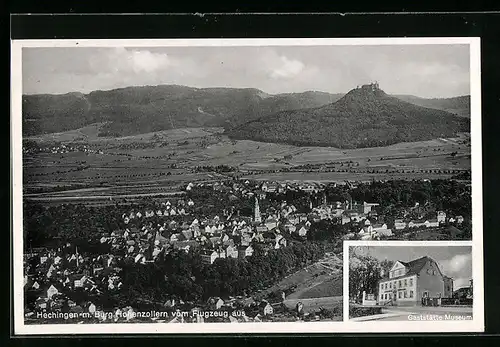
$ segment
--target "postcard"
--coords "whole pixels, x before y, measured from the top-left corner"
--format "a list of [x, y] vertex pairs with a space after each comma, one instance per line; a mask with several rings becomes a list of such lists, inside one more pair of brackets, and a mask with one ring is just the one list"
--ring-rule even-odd
[[11, 119], [13, 210], [12, 249], [15, 335], [63, 334], [204, 333], [484, 332], [483, 291], [480, 40], [472, 37], [423, 38], [32, 40], [12, 40]]

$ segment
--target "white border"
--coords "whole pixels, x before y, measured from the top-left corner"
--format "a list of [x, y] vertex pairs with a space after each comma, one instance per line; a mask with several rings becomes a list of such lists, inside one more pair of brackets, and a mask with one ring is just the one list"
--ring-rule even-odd
[[[373, 332], [484, 332], [482, 206], [481, 98], [480, 71], [480, 37], [438, 37], [436, 38], [315, 38], [251, 39], [129, 39], [105, 40], [11, 40], [11, 125], [13, 197], [12, 206], [13, 219], [11, 239], [13, 243], [14, 334], [19, 335], [75, 334], [120, 334], [161, 333], [173, 334], [184, 333], [300, 333]], [[425, 322], [407, 325], [399, 322], [363, 322], [349, 322], [345, 312], [343, 322], [319, 322], [297, 323], [292, 322], [272, 323], [211, 323], [201, 324], [189, 323], [163, 324], [159, 323], [111, 324], [61, 324], [25, 325], [23, 310], [23, 268], [18, 264], [23, 264], [22, 157], [21, 113], [22, 101], [22, 47], [206, 47], [283, 46], [358, 45], [423, 45], [442, 44], [470, 44], [471, 140], [473, 238], [473, 242], [474, 320], [455, 322], [451, 325]], [[345, 266], [348, 258], [344, 257], [344, 312], [347, 308], [345, 301], [348, 297], [345, 277], [348, 270]], [[425, 242], [426, 246], [440, 242]], [[443, 244], [450, 245], [455, 242], [448, 241]], [[418, 241], [411, 241], [412, 245], [417, 245]]]
[[255, 38], [245, 39], [110, 39], [83, 39], [79, 40], [73, 39], [47, 40], [14, 40], [15, 44], [19, 43], [24, 47], [209, 47], [232, 46], [236, 47], [251, 46], [311, 46], [334, 45], [393, 45], [444, 44], [448, 45], [453, 44], [470, 44], [476, 41], [479, 43], [479, 38], [461, 37], [406, 38], [296, 38], [262, 39]]

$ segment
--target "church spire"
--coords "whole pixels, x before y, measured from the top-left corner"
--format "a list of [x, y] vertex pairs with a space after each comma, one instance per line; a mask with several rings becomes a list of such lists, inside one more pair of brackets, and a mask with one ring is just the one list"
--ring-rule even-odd
[[255, 198], [254, 216], [254, 221], [256, 222], [260, 222], [262, 221], [260, 211], [259, 203], [257, 198]]
[[76, 245], [75, 249], [76, 257], [76, 264], [78, 268], [79, 265], [79, 259], [78, 248]]

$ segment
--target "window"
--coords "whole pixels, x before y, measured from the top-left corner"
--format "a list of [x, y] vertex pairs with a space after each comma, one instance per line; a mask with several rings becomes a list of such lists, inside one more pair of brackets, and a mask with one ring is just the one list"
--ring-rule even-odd
[[392, 282], [389, 283], [389, 287], [391, 290], [392, 286]]
[[407, 298], [408, 293], [407, 292], [405, 289], [404, 294], [404, 298]]
[[403, 287], [402, 286], [402, 282], [403, 281], [399, 280], [399, 288]]
[[433, 275], [436, 275], [436, 271], [434, 269], [432, 272]]
[[380, 294], [380, 300], [383, 300], [383, 294]]
[[413, 298], [414, 294], [413, 290], [410, 290], [409, 296], [411, 297], [409, 298]]
[[405, 279], [404, 281], [404, 285], [406, 288], [407, 284], [407, 279]]
[[413, 286], [413, 278], [410, 278], [409, 281], [409, 285], [412, 286]]
[[400, 292], [402, 291], [398, 292], [398, 298], [402, 298], [402, 292]]

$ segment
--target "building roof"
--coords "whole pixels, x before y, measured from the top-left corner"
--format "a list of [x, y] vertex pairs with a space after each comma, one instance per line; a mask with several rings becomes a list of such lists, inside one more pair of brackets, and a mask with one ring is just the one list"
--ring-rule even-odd
[[265, 301], [261, 301], [258, 306], [263, 309], [266, 308], [269, 304], [270, 306], [269, 302]]
[[408, 262], [398, 261], [402, 264], [407, 268], [407, 272], [406, 275], [418, 274], [429, 260], [433, 261], [430, 257], [426, 256]]
[[420, 258], [413, 260], [409, 262], [397, 261], [406, 267], [407, 271], [404, 275], [399, 276], [391, 278], [387, 276], [381, 279], [380, 282], [386, 281], [389, 280], [395, 280], [400, 278], [407, 277], [412, 275], [419, 274], [422, 269], [426, 264], [429, 260], [435, 262], [433, 259], [427, 256], [425, 256]]
[[471, 291], [471, 288], [466, 286], [464, 287], [459, 288], [455, 290], [454, 289], [454, 293], [468, 292]]

